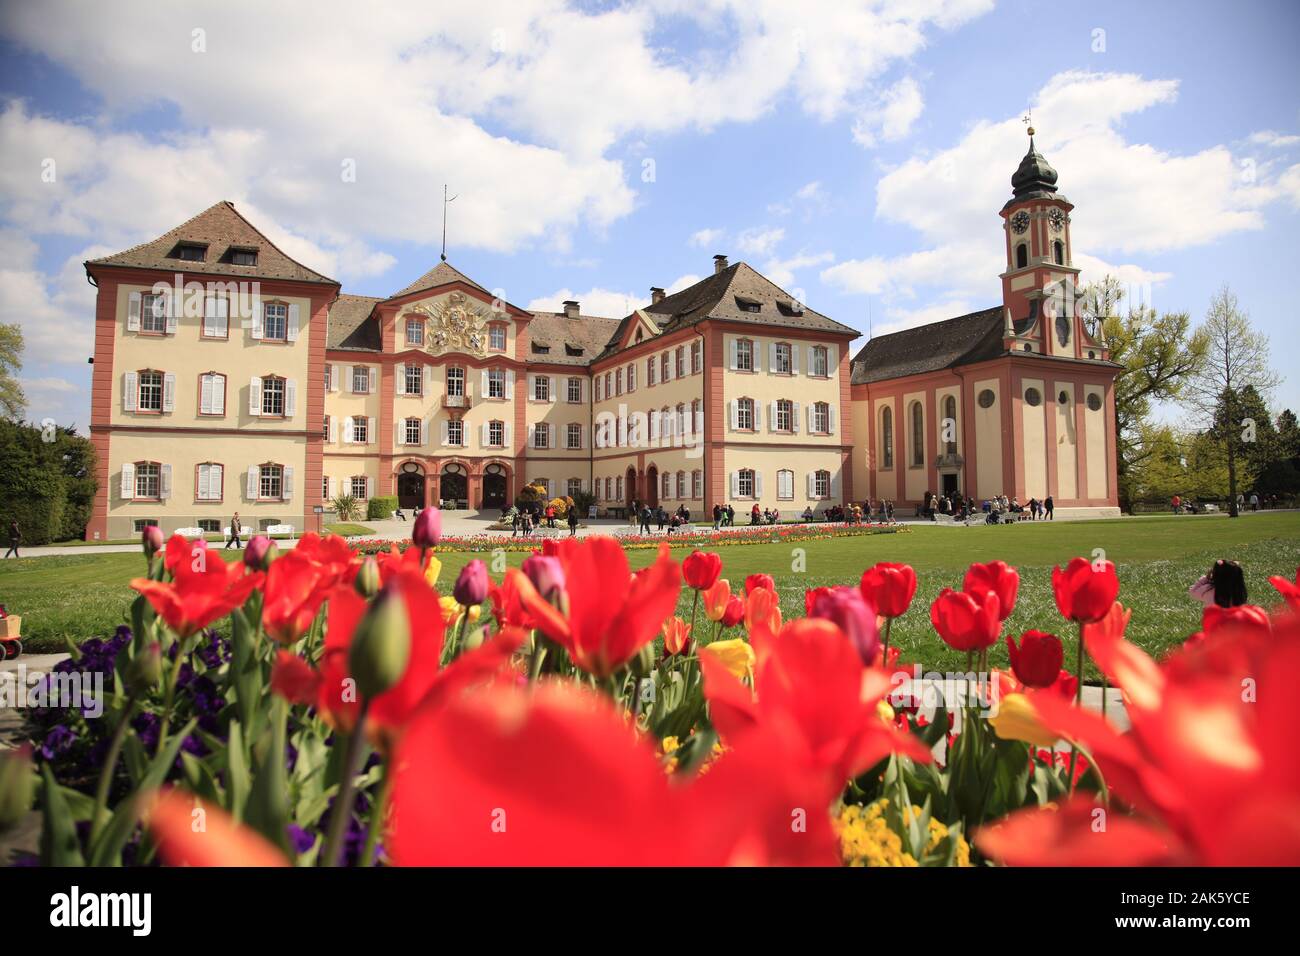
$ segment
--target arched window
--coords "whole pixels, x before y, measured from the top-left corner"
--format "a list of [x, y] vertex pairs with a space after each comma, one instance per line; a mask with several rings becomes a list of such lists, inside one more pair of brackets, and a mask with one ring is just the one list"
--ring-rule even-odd
[[1059, 240], [1053, 242], [1053, 252], [1054, 262], [1058, 265], [1065, 265], [1064, 254], [1064, 244]]
[[948, 438], [946, 442], [946, 454], [955, 455], [957, 451], [956, 431], [957, 427], [957, 411], [955, 398], [949, 394], [944, 401], [944, 421], [943, 426]]
[[1028, 255], [1027, 246], [1023, 243], [1017, 245], [1016, 250], [1016, 268], [1023, 268], [1027, 266]]
[[911, 466], [919, 467], [924, 465], [924, 416], [920, 401], [914, 401], [910, 407], [911, 425]]
[[888, 405], [882, 409], [881, 420], [881, 460], [883, 469], [891, 469], [893, 465], [893, 436], [892, 409]]

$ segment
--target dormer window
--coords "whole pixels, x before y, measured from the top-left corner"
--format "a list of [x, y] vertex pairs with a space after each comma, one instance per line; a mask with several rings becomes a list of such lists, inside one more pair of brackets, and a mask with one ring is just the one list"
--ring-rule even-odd
[[533, 354], [543, 354], [541, 355], [549, 354], [551, 348], [547, 345], [543, 345], [533, 342], [531, 348]]
[[761, 310], [761, 303], [757, 300], [736, 296], [735, 300], [741, 311], [752, 313], [759, 313]]
[[174, 249], [172, 257], [184, 261], [205, 262], [207, 248], [207, 244], [188, 242], [180, 242]]
[[233, 265], [244, 266], [255, 266], [257, 263], [257, 250], [250, 247], [231, 247], [228, 252], [228, 262]]
[[777, 304], [779, 310], [783, 315], [792, 316], [801, 316], [804, 312], [802, 305], [793, 302], [779, 301]]
[[584, 353], [584, 348], [569, 344], [565, 344], [565, 352], [567, 356], [576, 357], [581, 357]]

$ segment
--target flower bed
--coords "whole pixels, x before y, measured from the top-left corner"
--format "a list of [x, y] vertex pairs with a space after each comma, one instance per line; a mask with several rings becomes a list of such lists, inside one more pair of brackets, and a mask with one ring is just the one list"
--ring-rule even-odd
[[[672, 548], [724, 547], [733, 545], [787, 543], [880, 534], [908, 534], [911, 530], [899, 525], [809, 525], [742, 526], [726, 531], [681, 531], [648, 535], [616, 533], [611, 535], [626, 549], [652, 549], [667, 545]], [[531, 552], [541, 547], [544, 541], [569, 537], [566, 529], [542, 529], [527, 538], [496, 534], [482, 534], [441, 537], [435, 551], [481, 553], [501, 550], [508, 552]], [[411, 540], [359, 539], [348, 543], [361, 554], [374, 554], [387, 551], [395, 543], [401, 551], [411, 546]]]
[[[1002, 633], [1020, 590], [1017, 570], [1000, 562], [972, 565], [961, 586], [919, 601], [910, 567], [882, 562], [842, 585], [807, 592], [804, 616], [783, 620], [770, 576], [756, 573], [733, 588], [719, 553], [695, 550], [678, 562], [665, 546], [647, 569], [631, 574], [623, 543], [607, 536], [553, 541], [496, 581], [476, 559], [451, 582], [439, 582], [437, 512], [414, 527], [416, 545], [365, 555], [337, 537], [308, 535], [282, 556], [266, 538], [253, 539], [240, 565], [209, 557], [204, 543], [146, 537], [145, 568], [125, 626], [108, 641], [87, 641], [59, 675], [101, 675], [106, 686], [102, 716], [56, 703], [34, 714], [33, 746], [0, 754], [0, 829], [41, 806], [43, 864], [338, 865], [544, 864], [583, 865], [849, 864], [898, 866], [1296, 863], [1300, 842], [1291, 821], [1300, 798], [1289, 738], [1295, 710], [1281, 683], [1300, 661], [1300, 580], [1273, 579], [1284, 601], [1274, 612], [1252, 606], [1207, 608], [1202, 630], [1160, 663], [1124, 639], [1128, 618], [1113, 565], [1078, 558], [1054, 573], [1054, 595], [1066, 635]], [[931, 693], [944, 680], [917, 682], [889, 638], [896, 618], [926, 612], [942, 640], [968, 657], [949, 697]], [[1079, 675], [1086, 654], [1123, 693], [1131, 734], [1081, 705]], [[1012, 654], [1008, 671], [988, 668], [988, 649], [1005, 640]], [[675, 616], [684, 590], [690, 615]], [[228, 620], [229, 639], [211, 632]]]

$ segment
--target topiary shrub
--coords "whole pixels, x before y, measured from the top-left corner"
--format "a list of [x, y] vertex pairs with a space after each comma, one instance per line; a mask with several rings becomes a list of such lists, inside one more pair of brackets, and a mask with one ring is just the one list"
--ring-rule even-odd
[[396, 510], [398, 505], [398, 500], [396, 496], [378, 496], [369, 498], [367, 506], [367, 519], [387, 519], [391, 517], [392, 512]]

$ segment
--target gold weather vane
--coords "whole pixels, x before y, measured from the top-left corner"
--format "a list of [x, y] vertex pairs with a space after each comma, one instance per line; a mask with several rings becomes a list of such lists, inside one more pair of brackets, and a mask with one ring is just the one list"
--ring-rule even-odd
[[1035, 135], [1035, 130], [1032, 124], [1032, 111], [1028, 110], [1024, 117], [1022, 117], [1022, 122], [1026, 124], [1027, 128], [1027, 134], [1031, 137]]

